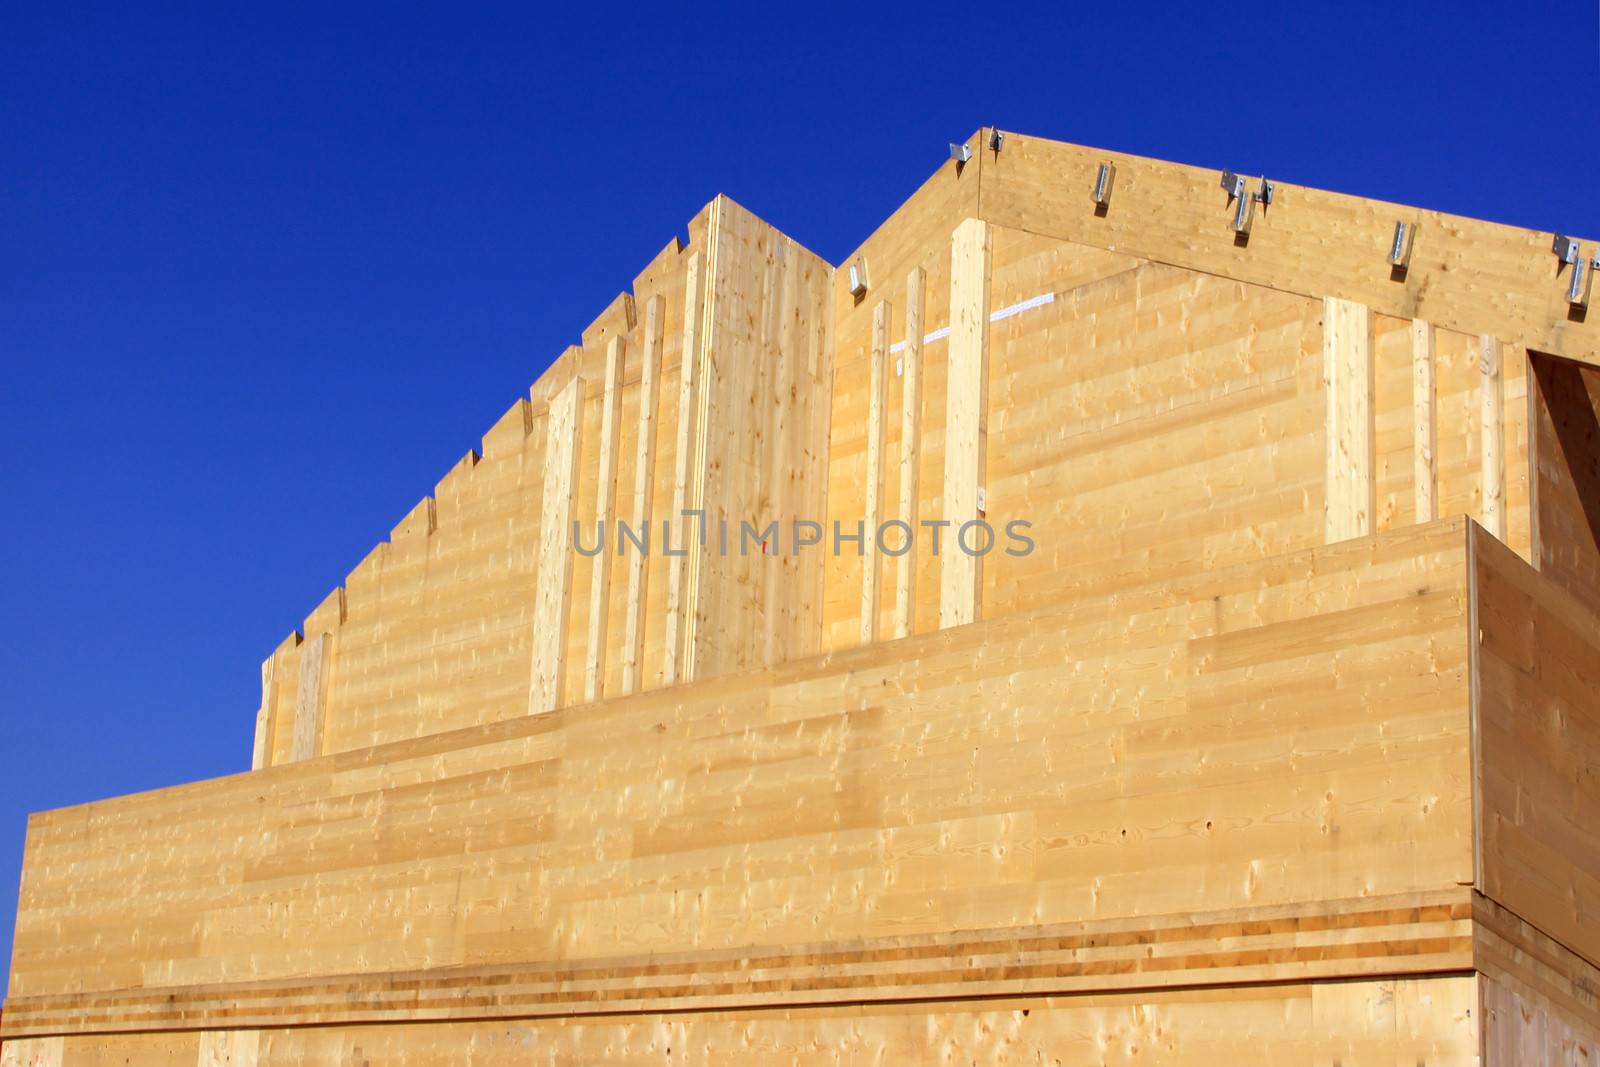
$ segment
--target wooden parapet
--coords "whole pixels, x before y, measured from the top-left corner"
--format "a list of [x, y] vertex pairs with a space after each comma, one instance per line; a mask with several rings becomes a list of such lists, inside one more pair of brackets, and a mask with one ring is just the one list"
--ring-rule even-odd
[[[1467, 528], [1456, 520], [1154, 586], [1109, 604], [1102, 598], [629, 698], [352, 752], [33, 818], [24, 901], [78, 900], [73, 924], [24, 903], [5, 1025], [9, 1034], [274, 1025], [273, 1017], [323, 1024], [461, 1017], [558, 1015], [1288, 980], [1470, 969], [1473, 812], [1466, 634]], [[187, 827], [182, 848], [147, 848], [142, 842], [178, 819]], [[1297, 856], [1295, 864], [1261, 864], [1272, 848]], [[721, 858], [736, 855], [742, 873], [730, 884]], [[826, 905], [844, 895], [861, 903], [845, 911]], [[162, 887], [130, 897], [127, 883]]]

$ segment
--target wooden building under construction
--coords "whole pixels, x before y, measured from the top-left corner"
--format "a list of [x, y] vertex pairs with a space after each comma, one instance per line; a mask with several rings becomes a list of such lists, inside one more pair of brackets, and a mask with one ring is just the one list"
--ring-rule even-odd
[[838, 267], [719, 196], [641, 274], [264, 663], [253, 771], [31, 817], [0, 1057], [4, 1067], [119, 1064], [944, 1063], [1323, 1065], [1600, 1064], [1600, 317], [1585, 308], [1596, 243], [983, 129]]

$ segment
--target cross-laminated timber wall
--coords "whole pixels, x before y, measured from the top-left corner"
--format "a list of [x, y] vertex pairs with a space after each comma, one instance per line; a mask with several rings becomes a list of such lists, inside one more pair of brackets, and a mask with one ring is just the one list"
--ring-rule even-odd
[[[1286, 187], [1245, 246], [1204, 212], [1197, 172], [1008, 135], [1004, 149], [940, 171], [862, 247], [873, 285], [859, 301], [834, 270], [724, 199], [695, 219], [686, 248], [670, 247], [458, 469], [267, 663], [260, 772], [34, 817], [5, 1030], [7, 1062], [371, 1063], [786, 1060], [1334, 1063], [1502, 1063], [1594, 1058], [1596, 745], [1594, 549], [1581, 487], [1595, 475], [1592, 326], [1549, 314], [1518, 231], [1427, 215], [1409, 280], [1376, 273], [1347, 234], [1381, 230], [1388, 207]], [[636, 518], [640, 470], [656, 518], [697, 500], [734, 518], [948, 516], [986, 489], [989, 519], [1030, 518], [1039, 551], [957, 574], [926, 550], [873, 568], [858, 556], [683, 558], [651, 557], [634, 594], [625, 556], [606, 579], [550, 538], [548, 516]], [[1101, 157], [1118, 160], [1117, 200], [1101, 215], [1050, 184]], [[1342, 268], [1308, 273], [1296, 250], [1310, 240]], [[630, 616], [645, 639], [631, 685], [625, 673]], [[563, 666], [560, 691], [540, 687], [539, 656]], [[1465, 246], [1489, 256], [1479, 274], [1463, 273]], [[943, 629], [951, 601], [978, 621]], [[1462, 298], [1493, 284], [1508, 298]]]

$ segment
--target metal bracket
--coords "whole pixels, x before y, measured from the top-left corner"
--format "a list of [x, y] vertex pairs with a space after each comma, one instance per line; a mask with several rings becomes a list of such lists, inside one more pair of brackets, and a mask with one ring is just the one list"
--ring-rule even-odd
[[1232, 228], [1238, 235], [1248, 235], [1252, 224], [1255, 204], [1271, 205], [1274, 197], [1275, 184], [1265, 178], [1261, 178], [1259, 188], [1253, 193], [1247, 192], [1247, 178], [1232, 171], [1223, 171], [1220, 184], [1227, 192], [1234, 209]]
[[864, 256], [859, 256], [848, 265], [848, 280], [851, 294], [858, 298], [864, 295], [868, 287], [868, 280], [866, 262]]
[[1093, 202], [1103, 207], [1109, 203], [1117, 169], [1110, 163], [1100, 163], [1092, 194]]
[[1393, 267], [1404, 270], [1408, 268], [1415, 236], [1415, 225], [1404, 221], [1396, 221], [1389, 255], [1389, 261]]
[[950, 143], [949, 148], [950, 158], [959, 164], [967, 163], [971, 157], [971, 148], [966, 144], [962, 144]]
[[[1573, 308], [1586, 308], [1589, 301], [1593, 272], [1591, 265], [1584, 261], [1580, 241], [1558, 234], [1553, 239], [1552, 250], [1562, 264], [1570, 268], [1566, 299]], [[1600, 265], [1600, 253], [1594, 262]]]
[[1005, 135], [997, 129], [991, 131], [991, 136], [989, 142], [989, 147], [992, 152], [999, 153], [1003, 146]]
[[[1572, 264], [1567, 297], [1570, 306], [1582, 309], [1586, 308], [1589, 301], [1594, 270], [1580, 258]], [[1600, 264], [1600, 257], [1596, 257], [1596, 264]]]

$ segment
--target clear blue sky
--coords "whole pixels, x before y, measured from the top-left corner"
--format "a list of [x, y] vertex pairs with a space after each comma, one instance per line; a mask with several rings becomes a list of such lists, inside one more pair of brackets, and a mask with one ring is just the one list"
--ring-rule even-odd
[[1596, 3], [1158, 4], [1099, 4], [810, 7], [784, 14], [769, 4], [629, 14], [610, 4], [521, 5], [486, 11], [278, 5], [248, 14], [148, 5], [93, 8], [9, 3], [0, 14], [0, 877], [0, 964], [7, 963], [27, 812], [244, 770], [249, 762], [260, 662], [708, 199], [724, 191], [828, 258], [839, 260], [943, 160], [946, 145], [984, 124], [1537, 227], [1600, 237], [1600, 69]]

